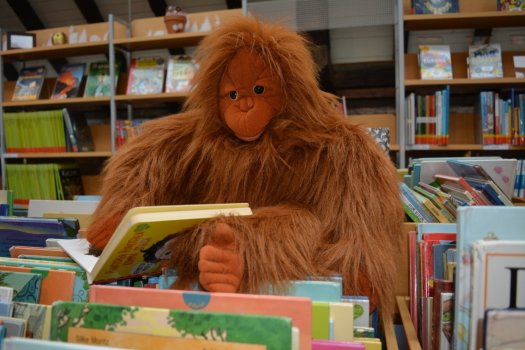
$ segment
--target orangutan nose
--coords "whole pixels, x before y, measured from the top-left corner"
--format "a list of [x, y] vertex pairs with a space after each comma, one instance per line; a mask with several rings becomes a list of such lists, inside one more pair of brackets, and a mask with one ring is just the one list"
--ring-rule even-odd
[[249, 96], [245, 97], [241, 97], [239, 103], [241, 111], [246, 112], [253, 108], [254, 104], [253, 98]]

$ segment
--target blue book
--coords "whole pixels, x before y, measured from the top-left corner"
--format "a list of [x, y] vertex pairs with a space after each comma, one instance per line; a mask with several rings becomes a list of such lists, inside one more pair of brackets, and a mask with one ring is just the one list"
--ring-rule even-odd
[[486, 239], [521, 240], [525, 239], [525, 207], [515, 206], [473, 206], [458, 208], [457, 232], [457, 242], [455, 298], [454, 343], [454, 348], [458, 350], [464, 350], [472, 348], [469, 343], [471, 304], [471, 263], [472, 259], [471, 248], [472, 241]]
[[413, 8], [415, 14], [435, 14], [454, 13], [459, 12], [459, 0], [413, 0]]
[[324, 280], [300, 280], [298, 281], [292, 281], [290, 289], [288, 293], [289, 296], [307, 297], [317, 302], [340, 302], [342, 295], [342, 281]]

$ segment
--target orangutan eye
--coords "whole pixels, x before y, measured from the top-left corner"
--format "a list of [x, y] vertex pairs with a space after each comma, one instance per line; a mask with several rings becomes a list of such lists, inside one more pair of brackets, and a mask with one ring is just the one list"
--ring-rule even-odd
[[263, 93], [264, 91], [264, 87], [259, 85], [255, 85], [257, 86], [254, 86], [253, 90], [255, 93], [259, 95]]
[[238, 96], [238, 95], [237, 91], [233, 90], [234, 91], [230, 91], [229, 95], [232, 100], [236, 100]]

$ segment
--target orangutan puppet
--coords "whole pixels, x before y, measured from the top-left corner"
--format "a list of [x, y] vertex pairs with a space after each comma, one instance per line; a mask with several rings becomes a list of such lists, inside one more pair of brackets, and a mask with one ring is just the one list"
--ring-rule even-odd
[[180, 114], [159, 118], [145, 123], [143, 132], [121, 148], [106, 164], [100, 202], [86, 236], [95, 250], [105, 246], [125, 212], [134, 206], [248, 202], [254, 213], [249, 217], [230, 216], [214, 218], [173, 238], [170, 263], [179, 273], [174, 288], [186, 289], [195, 284], [208, 291], [255, 293], [285, 288], [287, 281], [334, 274], [342, 274], [345, 295], [366, 295], [388, 315], [393, 309], [394, 284], [401, 223], [403, 218], [395, 167], [371, 137], [359, 127], [348, 122], [335, 107], [335, 97], [319, 90], [317, 72], [305, 38], [285, 27], [242, 17], [224, 24], [202, 42], [198, 49], [197, 58], [201, 65], [194, 88]]

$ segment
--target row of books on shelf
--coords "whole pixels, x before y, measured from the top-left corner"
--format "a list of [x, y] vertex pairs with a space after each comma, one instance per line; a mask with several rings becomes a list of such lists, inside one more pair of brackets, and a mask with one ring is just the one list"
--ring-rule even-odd
[[[436, 14], [455, 13], [460, 12], [460, 0], [412, 0], [411, 5], [411, 11], [415, 14]], [[525, 10], [525, 2], [518, 0], [494, 0], [495, 10], [500, 11], [520, 11]]]
[[[91, 152], [96, 150], [94, 139], [88, 119], [83, 113], [72, 112], [65, 108], [60, 110], [29, 112], [10, 112], [4, 113], [3, 123], [5, 136], [6, 153], [49, 152]], [[126, 120], [116, 119], [116, 144], [117, 148], [121, 146], [131, 138], [139, 134], [142, 130], [142, 124], [148, 119], [140, 119]]]
[[[250, 344], [264, 345], [266, 349], [326, 349], [336, 347], [344, 349], [381, 349], [381, 342], [378, 338], [376, 313], [371, 313], [369, 301], [366, 297], [343, 296], [341, 278], [315, 279], [304, 281], [291, 281], [288, 295], [255, 295], [172, 290], [168, 288], [176, 278], [176, 273], [159, 263], [154, 270], [138, 274], [135, 267], [144, 263], [142, 247], [130, 245], [136, 224], [146, 228], [144, 233], [153, 245], [164, 238], [166, 231], [156, 224], [160, 221], [169, 221], [175, 227], [183, 228], [222, 212], [241, 213], [249, 209], [246, 204], [208, 205], [134, 208], [123, 220], [112, 239], [122, 241], [123, 246], [109, 244], [98, 259], [112, 264], [118, 275], [92, 285], [89, 271], [69, 249], [68, 243], [82, 240], [68, 237], [58, 240], [47, 240], [44, 246], [27, 245], [15, 245], [10, 247], [8, 257], [0, 257], [0, 271], [35, 271], [41, 268], [45, 273], [40, 274], [38, 288], [31, 301], [7, 300], [6, 304], [13, 305], [1, 319], [6, 323], [15, 323], [20, 326], [7, 328], [8, 336], [23, 337], [30, 334], [35, 338], [81, 343], [88, 343], [94, 339], [107, 346], [141, 349], [154, 344], [167, 344], [199, 349], [206, 347], [224, 349], [249, 348]], [[29, 217], [25, 226], [11, 229], [34, 235], [44, 235], [36, 229], [43, 218]], [[129, 256], [117, 268], [115, 257], [123, 257], [122, 247]], [[20, 321], [11, 311], [25, 309]], [[144, 326], [145, 319], [155, 322], [154, 330]], [[4, 239], [8, 230], [0, 227], [0, 240]], [[136, 249], [138, 253], [132, 261], [129, 252]], [[56, 278], [62, 278], [61, 288], [57, 288]], [[48, 247], [58, 243], [62, 248]], [[1, 225], [8, 218], [0, 218]], [[231, 342], [242, 343], [235, 346]], [[194, 216], [188, 218], [188, 212]]]
[[[498, 43], [490, 43], [488, 44], [474, 44], [468, 46], [467, 67], [468, 78], [472, 79], [487, 78], [503, 78], [503, 66], [501, 45]], [[418, 59], [421, 79], [426, 80], [454, 79], [454, 76], [450, 45], [435, 45], [419, 45], [418, 50]], [[525, 56], [516, 54], [513, 58], [514, 71], [517, 78], [521, 78], [525, 77]]]
[[473, 157], [460, 159], [448, 158], [426, 158], [415, 160], [412, 169], [401, 184], [401, 197], [405, 213], [410, 220], [417, 223], [456, 223], [458, 208], [465, 206], [513, 206], [512, 197], [521, 188], [525, 187], [525, 177], [523, 177], [523, 169], [516, 169], [523, 166], [523, 161], [519, 162], [515, 159], [504, 159], [497, 157]]
[[450, 93], [450, 89], [447, 85], [445, 89], [436, 91], [434, 94], [424, 95], [417, 95], [413, 92], [408, 95], [405, 102], [406, 106], [407, 138], [409, 144], [435, 144], [444, 145], [448, 144], [449, 136]]
[[[192, 80], [199, 66], [191, 56], [174, 56], [167, 59], [160, 57], [152, 57], [132, 58], [130, 63], [126, 94], [131, 95], [157, 94], [164, 92], [188, 92], [192, 86]], [[57, 75], [53, 89], [49, 95], [51, 99], [62, 99], [82, 96], [86, 97], [103, 96], [110, 96], [112, 92], [109, 65], [107, 60], [89, 63], [89, 70], [85, 76], [87, 63], [70, 63], [63, 65]], [[12, 98], [13, 101], [39, 100], [46, 75], [46, 66], [35, 66], [33, 67], [26, 67], [22, 69], [16, 83]], [[115, 86], [117, 85], [121, 69], [121, 65], [118, 60], [115, 67]], [[84, 91], [80, 92], [84, 79], [85, 83]]]
[[521, 229], [525, 223], [525, 207], [478, 207], [472, 206], [458, 209], [458, 224], [424, 223], [418, 224], [414, 231], [410, 231], [408, 236], [410, 303], [410, 314], [423, 349], [497, 349], [501, 348], [516, 349], [524, 346], [522, 333], [525, 325], [525, 301], [524, 297], [525, 283], [522, 279], [525, 269], [525, 242]]

